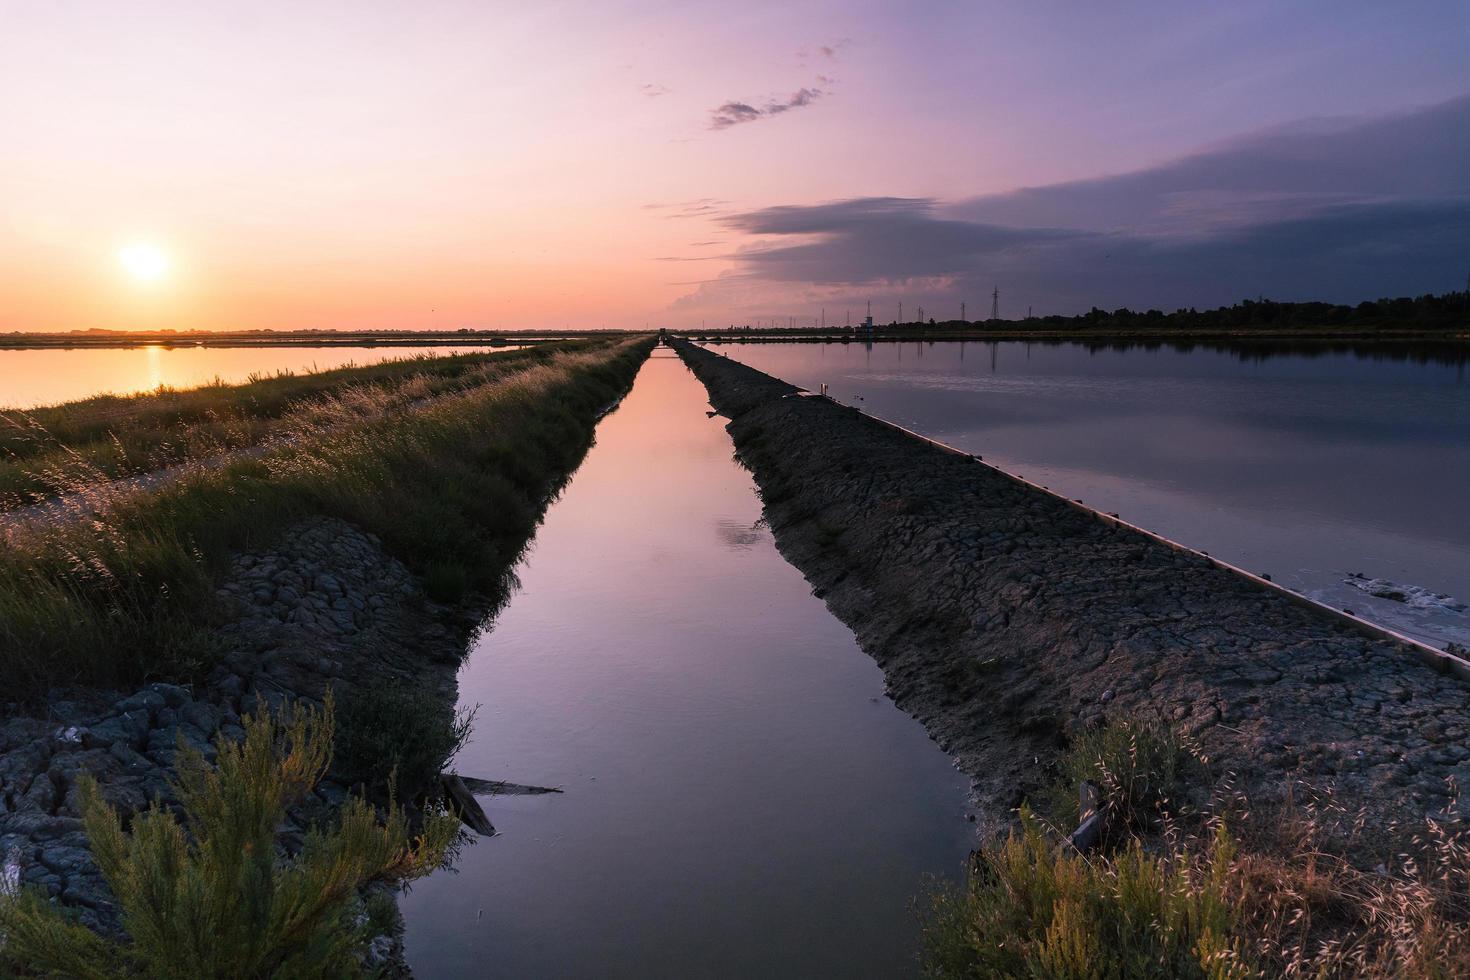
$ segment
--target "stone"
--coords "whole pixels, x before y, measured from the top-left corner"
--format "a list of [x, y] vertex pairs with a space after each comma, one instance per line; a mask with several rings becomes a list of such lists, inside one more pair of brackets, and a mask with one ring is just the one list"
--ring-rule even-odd
[[106, 719], [91, 726], [86, 741], [89, 747], [106, 746], [116, 743], [133, 746], [139, 745], [145, 740], [149, 726], [149, 716], [143, 711], [131, 711]]
[[51, 871], [64, 877], [69, 877], [87, 868], [93, 864], [90, 851], [84, 847], [57, 845], [51, 845], [42, 848], [39, 855], [40, 864]]
[[210, 735], [219, 727], [221, 720], [221, 711], [213, 705], [203, 701], [192, 701], [181, 710], [181, 716], [188, 723], [206, 735]]
[[150, 772], [155, 768], [143, 755], [123, 743], [114, 743], [109, 749], [109, 753], [122, 765], [125, 772], [132, 774], [140, 774]]
[[184, 688], [177, 685], [162, 683], [149, 684], [148, 689], [164, 698], [167, 705], [172, 708], [180, 708], [191, 700], [191, 694]]
[[129, 697], [117, 702], [115, 706], [119, 713], [127, 713], [141, 711], [150, 715], [167, 707], [167, 701], [163, 696], [153, 690], [142, 690]]

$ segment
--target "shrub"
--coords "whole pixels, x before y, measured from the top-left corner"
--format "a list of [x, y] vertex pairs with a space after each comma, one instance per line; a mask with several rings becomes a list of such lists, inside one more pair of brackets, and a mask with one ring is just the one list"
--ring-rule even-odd
[[291, 805], [301, 800], [323, 776], [331, 756], [333, 720], [330, 701], [323, 711], [296, 705], [246, 718], [243, 742], [219, 738], [217, 768], [181, 741], [176, 764], [176, 791], [186, 818], [182, 824], [159, 802], [134, 817], [128, 830], [117, 812], [103, 801], [94, 781], [83, 781], [84, 823], [95, 858], [119, 904], [127, 939], [114, 940], [77, 925], [36, 891], [0, 901], [0, 928], [5, 934], [4, 959], [29, 974], [86, 978], [140, 977], [163, 978], [349, 977], [361, 974], [358, 955], [366, 938], [353, 923], [360, 887], [377, 878], [413, 878], [437, 867], [458, 831], [458, 820], [444, 812], [428, 813], [420, 834], [413, 836], [402, 811], [391, 804], [382, 816], [360, 799], [349, 799], [334, 830], [311, 829], [299, 854], [286, 858], [277, 851], [276, 833]]
[[1204, 762], [1183, 737], [1162, 723], [1116, 720], [1078, 735], [1058, 763], [1058, 784], [1048, 793], [1048, 810], [1057, 820], [1076, 825], [1079, 814], [1078, 783], [1089, 780], [1100, 786], [1102, 807], [1111, 833], [1124, 833], [1154, 828], [1167, 811], [1179, 808], [1204, 776]]
[[1073, 780], [1091, 778], [1100, 783], [1116, 829], [1098, 853], [1080, 855], [1023, 807], [1018, 832], [976, 853], [964, 888], [938, 887], [922, 902], [924, 971], [933, 978], [1024, 976], [1037, 978], [1184, 977], [1400, 978], [1434, 980], [1470, 975], [1470, 835], [1460, 823], [1426, 818], [1417, 833], [1345, 808], [1328, 796], [1294, 784], [1277, 804], [1262, 808], [1222, 779], [1199, 808], [1178, 807], [1175, 801], [1201, 793], [1205, 766], [1184, 741], [1161, 726], [1122, 721], [1078, 739], [1062, 761], [1055, 816], [1069, 830], [1076, 812]]
[[475, 709], [456, 712], [431, 692], [414, 688], [372, 687], [355, 694], [341, 706], [342, 721], [337, 742], [336, 769], [352, 783], [361, 783], [369, 797], [380, 798], [389, 794], [394, 783], [408, 797], [416, 796], [444, 771], [455, 754], [469, 741]]
[[1058, 978], [1204, 978], [1224, 980], [1257, 976], [1236, 933], [1241, 905], [1227, 887], [1235, 851], [1233, 839], [1220, 827], [1206, 853], [1193, 855], [1183, 850], [1164, 856], [1150, 854], [1136, 841], [1111, 859], [1090, 860], [1071, 850], [1058, 850], [1029, 810], [1022, 809], [1020, 829], [1003, 842], [978, 852], [965, 889], [942, 889], [934, 895], [924, 917], [922, 965], [926, 976], [948, 978], [1013, 977]]

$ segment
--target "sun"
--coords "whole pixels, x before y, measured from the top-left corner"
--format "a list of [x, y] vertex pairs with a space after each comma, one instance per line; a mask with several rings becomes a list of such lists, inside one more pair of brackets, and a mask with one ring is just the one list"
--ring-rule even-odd
[[141, 282], [155, 282], [161, 279], [168, 273], [171, 264], [168, 255], [156, 246], [141, 242], [127, 245], [118, 252], [118, 260], [128, 275]]

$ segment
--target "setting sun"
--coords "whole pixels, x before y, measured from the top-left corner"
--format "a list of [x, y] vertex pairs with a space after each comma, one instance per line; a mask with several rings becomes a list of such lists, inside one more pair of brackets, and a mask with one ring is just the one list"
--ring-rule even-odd
[[153, 245], [142, 243], [135, 243], [122, 248], [118, 254], [119, 262], [130, 277], [143, 282], [154, 282], [165, 276], [170, 268], [170, 261], [166, 253]]

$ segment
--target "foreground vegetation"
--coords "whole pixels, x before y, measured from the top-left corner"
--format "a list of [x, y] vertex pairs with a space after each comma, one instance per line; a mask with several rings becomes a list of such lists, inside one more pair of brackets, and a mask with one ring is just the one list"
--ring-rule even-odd
[[398, 358], [366, 366], [352, 366], [303, 374], [286, 371], [233, 386], [218, 382], [191, 389], [165, 389], [127, 396], [103, 395], [51, 407], [0, 411], [0, 509], [13, 509], [47, 497], [85, 491], [100, 480], [119, 479], [289, 437], [312, 424], [313, 408], [320, 401], [341, 404], [362, 393], [370, 406], [387, 398], [406, 403], [448, 392], [495, 359], [504, 359], [505, 368], [537, 355], [524, 352], [491, 352], [457, 356]]
[[458, 833], [457, 816], [431, 809], [413, 833], [402, 810], [390, 804], [381, 814], [359, 798], [347, 801], [331, 829], [313, 828], [297, 855], [278, 850], [277, 832], [291, 807], [303, 801], [326, 771], [332, 755], [333, 717], [330, 698], [323, 711], [291, 704], [275, 715], [246, 716], [244, 741], [217, 740], [218, 766], [180, 741], [175, 791], [186, 818], [182, 824], [160, 803], [130, 818], [130, 826], [102, 799], [94, 782], [84, 783], [84, 823], [93, 854], [121, 908], [125, 939], [102, 936], [75, 922], [39, 890], [0, 896], [0, 964], [28, 975], [80, 978], [320, 978], [364, 975], [369, 941], [392, 927], [392, 914], [365, 909], [359, 890], [372, 881], [416, 878], [439, 866]]
[[[0, 550], [0, 663], [11, 698], [37, 694], [56, 684], [118, 685], [157, 675], [186, 676], [209, 665], [208, 628], [217, 615], [214, 585], [232, 553], [265, 545], [288, 525], [308, 515], [338, 516], [380, 537], [389, 551], [425, 578], [434, 597], [451, 602], [471, 591], [499, 595], [547, 496], [586, 450], [598, 411], [624, 392], [652, 340], [601, 340], [552, 345], [470, 361], [446, 389], [428, 392], [443, 376], [410, 375], [384, 385], [354, 384], [349, 390], [323, 393], [310, 401], [293, 438], [219, 466], [190, 468], [168, 483], [143, 493], [103, 481], [93, 484], [75, 520], [10, 523]], [[401, 392], [410, 386], [425, 395], [405, 401]]]
[[[1470, 975], [1470, 838], [1464, 828], [1428, 820], [1416, 834], [1366, 826], [1364, 819], [1320, 798], [1257, 808], [1230, 790], [1228, 777], [1207, 788], [1207, 764], [1163, 726], [1119, 723], [1079, 740], [1063, 760], [1050, 821], [1023, 807], [1019, 829], [975, 854], [963, 888], [939, 887], [925, 900], [923, 966], [930, 977], [1143, 978], [1363, 977], [1446, 978]], [[1098, 784], [1109, 832], [1100, 851], [1083, 855], [1064, 839], [1074, 825], [1077, 775]]]

